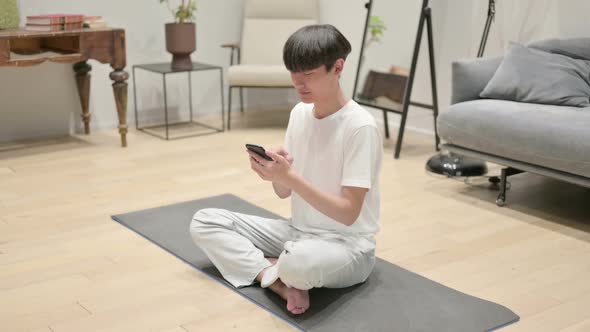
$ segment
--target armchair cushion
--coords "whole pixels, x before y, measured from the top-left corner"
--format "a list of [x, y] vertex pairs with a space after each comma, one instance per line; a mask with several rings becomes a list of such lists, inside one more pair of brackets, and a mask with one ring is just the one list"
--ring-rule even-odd
[[292, 85], [290, 74], [284, 65], [236, 65], [234, 66], [230, 66], [228, 70], [228, 80], [230, 86], [249, 86], [272, 87], [291, 87]]

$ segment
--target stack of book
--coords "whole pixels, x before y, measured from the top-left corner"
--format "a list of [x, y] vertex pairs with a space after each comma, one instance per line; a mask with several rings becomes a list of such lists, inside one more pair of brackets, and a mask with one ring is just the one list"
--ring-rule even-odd
[[41, 15], [27, 16], [26, 19], [27, 19], [25, 29], [33, 31], [54, 31], [75, 30], [83, 28], [84, 19], [84, 15], [74, 14], [47, 14], [45, 15]]

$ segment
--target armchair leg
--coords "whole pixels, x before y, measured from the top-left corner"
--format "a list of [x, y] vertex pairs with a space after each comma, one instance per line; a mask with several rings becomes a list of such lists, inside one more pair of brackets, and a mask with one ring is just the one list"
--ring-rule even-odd
[[385, 138], [388, 139], [390, 135], [389, 133], [388, 120], [387, 111], [383, 110], [384, 127], [385, 133]]
[[239, 91], [240, 95], [240, 110], [242, 114], [244, 111], [243, 93], [243, 88], [241, 87], [239, 88], [240, 92]]
[[506, 167], [508, 168], [504, 168], [501, 170], [500, 185], [500, 192], [496, 200], [496, 202], [497, 206], [501, 207], [506, 205], [506, 191], [510, 185], [511, 184], [507, 181], [507, 177], [510, 176], [518, 174], [525, 172], [511, 167]]
[[231, 120], [232, 102], [232, 86], [229, 86], [228, 97], [228, 110], [227, 115], [228, 113], [228, 119], [227, 126], [228, 132], [231, 128]]

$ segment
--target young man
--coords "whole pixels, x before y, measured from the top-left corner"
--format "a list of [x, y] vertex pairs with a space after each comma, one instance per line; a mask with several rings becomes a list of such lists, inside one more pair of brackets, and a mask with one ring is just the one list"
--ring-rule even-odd
[[205, 253], [226, 279], [236, 287], [248, 286], [259, 280], [262, 287], [268, 287], [287, 301], [287, 309], [294, 314], [303, 314], [310, 306], [308, 290], [315, 287], [341, 288], [364, 282], [372, 271], [375, 261], [375, 234], [378, 230], [380, 204], [379, 189], [379, 177], [382, 155], [382, 141], [372, 115], [344, 95], [339, 83], [346, 59], [351, 50], [349, 41], [332, 25], [313, 25], [301, 28], [290, 37], [284, 46], [283, 59], [302, 101], [291, 111], [284, 147], [266, 150], [273, 161], [267, 161], [248, 150], [251, 167], [263, 180], [271, 181], [275, 192], [281, 198], [291, 197], [292, 215], [291, 220], [274, 220], [218, 209], [203, 209], [194, 215], [190, 230], [194, 241]]

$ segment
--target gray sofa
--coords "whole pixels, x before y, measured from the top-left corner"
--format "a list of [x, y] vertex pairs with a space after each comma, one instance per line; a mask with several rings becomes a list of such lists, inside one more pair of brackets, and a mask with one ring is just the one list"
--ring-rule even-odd
[[[441, 148], [462, 155], [488, 161], [506, 166], [502, 171], [499, 196], [496, 203], [501, 207], [506, 201], [506, 177], [525, 171], [555, 178], [584, 186], [590, 187], [590, 107], [578, 107], [547, 105], [504, 100], [484, 99], [479, 97], [481, 92], [493, 76], [502, 61], [502, 57], [497, 57], [453, 62], [452, 71], [452, 104], [449, 109], [438, 116], [437, 122], [439, 135], [444, 142]], [[579, 39], [584, 45], [574, 45], [574, 53], [581, 54], [590, 60], [590, 39]], [[562, 43], [554, 41], [544, 46], [550, 45], [553, 50], [560, 50], [567, 54], [573, 43]]]

